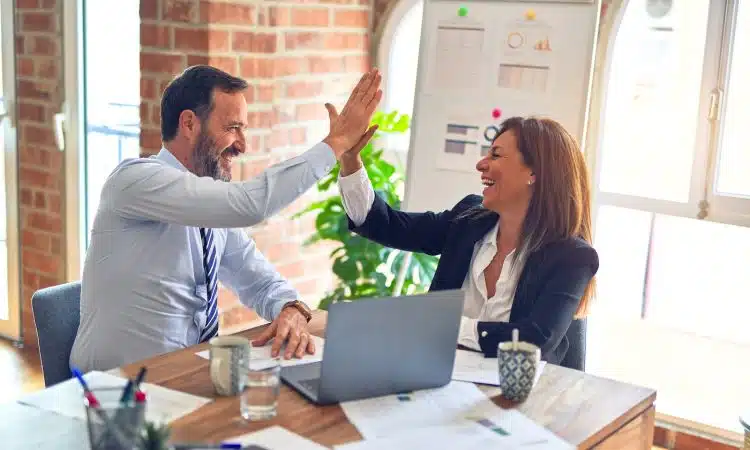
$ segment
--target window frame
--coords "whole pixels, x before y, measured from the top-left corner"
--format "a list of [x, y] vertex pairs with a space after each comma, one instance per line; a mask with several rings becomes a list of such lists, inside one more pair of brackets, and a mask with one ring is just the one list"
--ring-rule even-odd
[[714, 209], [702, 212], [702, 206], [707, 201], [709, 182], [708, 162], [717, 158], [717, 152], [712, 151], [712, 125], [709, 115], [712, 105], [713, 93], [719, 84], [718, 75], [722, 69], [721, 55], [725, 45], [723, 29], [727, 6], [732, 0], [710, 0], [709, 7], [700, 87], [697, 126], [690, 180], [689, 196], [686, 202], [681, 202], [651, 198], [635, 195], [610, 192], [600, 190], [599, 186], [601, 179], [604, 134], [608, 97], [606, 93], [613, 66], [615, 43], [631, 0], [623, 0], [613, 19], [612, 30], [604, 46], [604, 60], [600, 86], [602, 90], [600, 107], [596, 114], [598, 130], [595, 143], [591, 149], [594, 154], [589, 160], [595, 163], [591, 166], [593, 193], [597, 205], [607, 205], [674, 216], [712, 220], [723, 222], [726, 214]]

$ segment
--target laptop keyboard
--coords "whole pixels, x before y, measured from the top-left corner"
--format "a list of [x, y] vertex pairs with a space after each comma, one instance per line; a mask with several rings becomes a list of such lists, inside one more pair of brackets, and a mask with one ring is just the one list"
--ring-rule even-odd
[[300, 384], [308, 389], [312, 392], [317, 393], [319, 388], [320, 380], [320, 378], [313, 378], [315, 379], [311, 379], [301, 380], [299, 382]]

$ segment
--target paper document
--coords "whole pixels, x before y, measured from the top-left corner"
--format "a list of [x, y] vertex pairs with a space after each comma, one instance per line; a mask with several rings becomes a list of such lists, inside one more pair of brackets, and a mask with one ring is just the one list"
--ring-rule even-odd
[[[409, 439], [406, 433], [412, 433], [419, 428], [460, 426], [452, 432], [465, 432], [469, 422], [485, 427], [503, 439], [503, 448], [531, 448], [533, 444], [541, 448], [556, 450], [574, 448], [543, 427], [538, 425], [514, 409], [503, 409], [497, 406], [472, 383], [453, 381], [441, 388], [341, 403], [341, 406], [350, 422], [355, 426], [366, 440], [385, 438], [398, 438]], [[390, 440], [383, 448], [398, 448]], [[409, 449], [411, 441], [405, 441], [402, 445]]]
[[280, 426], [273, 426], [251, 433], [225, 440], [225, 442], [232, 443], [238, 443], [243, 445], [243, 450], [284, 450], [288, 449], [301, 450], [324, 450], [327, 448], [320, 445]]
[[[457, 350], [454, 365], [452, 380], [471, 382], [497, 386], [499, 383], [499, 375], [498, 362], [497, 358], [485, 358], [482, 353], [463, 350]], [[537, 383], [541, 375], [546, 364], [546, 361], [540, 361], [534, 383]]]
[[[148, 383], [142, 383], [141, 387], [147, 396], [146, 419], [155, 422], [171, 422], [187, 414], [212, 401], [211, 399], [200, 397]], [[77, 379], [71, 379], [46, 389], [26, 395], [18, 399], [19, 403], [27, 405], [69, 417], [85, 420], [86, 416], [83, 397], [83, 389]], [[103, 372], [94, 371], [84, 374], [84, 378], [91, 389], [96, 393], [97, 388], [108, 387], [124, 388], [128, 380]]]
[[[287, 360], [283, 358], [284, 352], [286, 348], [286, 343], [282, 345], [281, 356], [281, 367], [292, 366], [301, 364], [305, 364], [322, 361], [325, 339], [315, 336], [311, 336], [315, 343], [315, 354], [306, 354], [301, 358], [294, 357], [291, 359]], [[251, 359], [264, 359], [271, 358], [272, 341], [261, 347], [252, 347], [251, 352]], [[210, 359], [210, 350], [205, 350], [195, 354], [205, 359]]]

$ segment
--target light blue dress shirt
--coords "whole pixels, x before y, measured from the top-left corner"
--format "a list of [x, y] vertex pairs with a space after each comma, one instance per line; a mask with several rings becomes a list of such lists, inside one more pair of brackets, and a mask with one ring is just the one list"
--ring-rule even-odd
[[125, 160], [116, 167], [103, 186], [99, 207], [92, 227], [90, 244], [83, 267], [81, 301], [81, 320], [69, 363], [83, 371], [106, 370], [198, 343], [201, 330], [206, 325], [207, 289], [199, 227], [213, 228], [216, 252], [219, 257], [219, 280], [236, 293], [243, 304], [254, 309], [265, 319], [273, 320], [286, 302], [300, 298], [291, 284], [280, 275], [258, 250], [242, 228], [258, 224], [286, 207], [328, 173], [336, 162], [332, 149], [324, 143], [320, 143], [301, 155], [273, 166], [252, 180], [230, 183], [193, 175], [165, 148], [153, 157]]

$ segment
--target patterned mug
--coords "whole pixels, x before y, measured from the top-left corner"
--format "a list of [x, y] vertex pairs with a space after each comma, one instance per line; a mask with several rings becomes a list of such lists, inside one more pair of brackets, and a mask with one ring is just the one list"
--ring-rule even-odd
[[217, 394], [224, 396], [231, 396], [238, 395], [243, 391], [249, 365], [251, 345], [248, 339], [237, 336], [220, 336], [212, 338], [209, 342], [210, 348], [210, 356], [209, 371], [211, 380]]
[[541, 356], [540, 348], [533, 344], [526, 342], [519, 342], [517, 330], [513, 331], [513, 341], [499, 343], [498, 350], [499, 387], [502, 391], [501, 395], [508, 400], [515, 402], [524, 402], [533, 388]]

